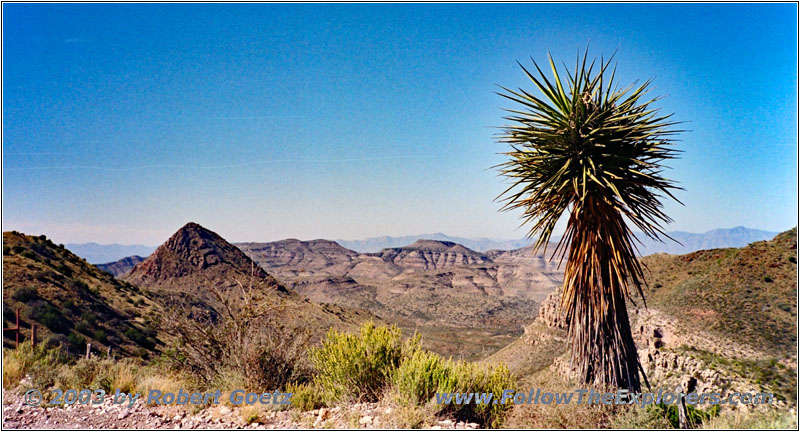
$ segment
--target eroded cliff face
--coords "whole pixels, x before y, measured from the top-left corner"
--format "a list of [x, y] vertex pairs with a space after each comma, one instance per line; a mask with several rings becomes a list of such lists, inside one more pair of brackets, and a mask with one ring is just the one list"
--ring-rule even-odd
[[419, 240], [409, 246], [398, 248], [385, 249], [375, 254], [384, 260], [402, 267], [407, 271], [422, 271], [444, 269], [449, 267], [488, 263], [491, 262], [490, 258], [483, 254], [471, 250], [458, 244], [444, 241], [426, 240]]

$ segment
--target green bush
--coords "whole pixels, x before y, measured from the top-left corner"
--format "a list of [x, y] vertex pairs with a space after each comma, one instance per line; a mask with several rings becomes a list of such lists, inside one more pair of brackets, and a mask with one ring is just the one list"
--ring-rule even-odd
[[79, 321], [75, 326], [75, 330], [81, 333], [86, 334], [90, 334], [91, 329], [89, 325], [83, 321]]
[[35, 287], [19, 287], [13, 292], [12, 297], [15, 300], [25, 303], [29, 301], [34, 300], [38, 298], [38, 293]]
[[[720, 405], [715, 405], [707, 410], [698, 409], [690, 405], [687, 405], [687, 419], [690, 425], [696, 427], [708, 422], [712, 418], [718, 415], [720, 410]], [[671, 404], [667, 405], [663, 403], [659, 403], [659, 404], [651, 406], [650, 409], [666, 418], [674, 428], [680, 428], [679, 417], [679, 409], [677, 404]]]
[[54, 269], [65, 276], [70, 277], [71, 277], [73, 272], [71, 268], [62, 263], [62, 264], [57, 265]]
[[311, 359], [318, 372], [313, 383], [322, 390], [310, 394], [309, 386], [299, 391], [297, 405], [306, 408], [314, 406], [314, 394], [323, 393], [326, 401], [376, 401], [392, 387], [402, 406], [408, 407], [426, 405], [440, 414], [451, 414], [459, 419], [478, 422], [489, 427], [497, 427], [512, 404], [495, 404], [435, 405], [434, 396], [436, 392], [483, 393], [492, 393], [495, 398], [501, 398], [504, 390], [517, 388], [509, 371], [504, 365], [497, 366], [461, 361], [447, 360], [436, 354], [422, 349], [420, 336], [416, 335], [404, 343], [401, 342], [401, 332], [394, 326], [389, 328], [368, 323], [362, 326], [358, 335], [342, 333], [330, 330], [321, 348], [311, 349]]
[[37, 259], [37, 255], [32, 251], [28, 250], [25, 250], [21, 255], [26, 258], [30, 259], [35, 260]]
[[37, 321], [51, 330], [56, 332], [63, 333], [68, 329], [69, 323], [61, 314], [60, 310], [55, 307], [51, 304], [41, 300], [37, 300], [26, 308], [26, 315], [31, 319]]
[[400, 330], [396, 326], [388, 327], [376, 327], [372, 322], [362, 325], [359, 335], [341, 333], [331, 329], [328, 333], [322, 347], [310, 350], [311, 361], [318, 372], [316, 379], [329, 399], [341, 401], [377, 401], [389, 382], [394, 371], [399, 365], [403, 354], [403, 347]]
[[106, 333], [103, 329], [98, 329], [93, 332], [93, 338], [98, 341], [102, 343], [107, 343], [108, 338]]
[[431, 400], [441, 383], [448, 381], [451, 370], [447, 361], [437, 354], [420, 349], [416, 349], [398, 367], [393, 377], [393, 385], [399, 393], [401, 404], [409, 406], [424, 404]]
[[[457, 392], [462, 393], [492, 393], [494, 399], [501, 397], [504, 390], [516, 388], [514, 380], [508, 368], [504, 365], [491, 366], [484, 364], [460, 361], [448, 361], [448, 373], [444, 374], [445, 379], [440, 382], [436, 392], [447, 393]], [[440, 413], [452, 413], [456, 418], [476, 421], [489, 427], [497, 427], [501, 422], [506, 411], [512, 407], [511, 403], [501, 404], [481, 404], [473, 403], [460, 405], [452, 404], [442, 406]]]
[[70, 333], [67, 337], [68, 342], [74, 349], [76, 351], [80, 352], [80, 349], [84, 347], [86, 343], [86, 339], [82, 336], [76, 333]]
[[76, 279], [70, 279], [68, 282], [68, 287], [69, 287], [78, 291], [84, 291], [89, 290], [89, 289], [88, 285], [80, 280]]

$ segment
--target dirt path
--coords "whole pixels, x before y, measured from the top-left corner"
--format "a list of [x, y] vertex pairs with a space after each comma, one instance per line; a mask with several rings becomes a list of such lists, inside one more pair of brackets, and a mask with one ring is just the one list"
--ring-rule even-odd
[[[102, 404], [92, 405], [75, 405], [64, 407], [24, 406], [20, 390], [3, 390], [3, 428], [14, 429], [225, 429], [296, 429], [319, 428], [383, 428], [404, 427], [397, 423], [396, 408], [364, 403], [343, 407], [324, 408], [306, 412], [295, 410], [277, 410], [265, 409], [258, 412], [254, 409], [218, 405], [200, 409], [172, 406], [148, 406], [139, 400], [131, 407], [113, 404], [111, 396], [107, 396]], [[457, 422], [451, 419], [436, 419], [429, 422], [433, 429], [474, 429], [479, 427], [474, 423]]]

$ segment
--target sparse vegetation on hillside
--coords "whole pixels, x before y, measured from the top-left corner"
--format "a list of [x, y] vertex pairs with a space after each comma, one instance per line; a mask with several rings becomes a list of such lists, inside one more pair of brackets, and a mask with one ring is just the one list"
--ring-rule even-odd
[[[741, 249], [718, 249], [701, 251], [679, 256], [657, 254], [644, 258], [650, 288], [646, 293], [649, 305], [673, 316], [694, 327], [710, 331], [735, 341], [763, 350], [780, 359], [790, 358], [797, 348], [797, 282], [797, 264], [791, 260], [797, 255], [797, 230], [795, 228], [776, 236], [773, 240], [754, 243]], [[769, 274], [769, 282], [764, 279]]]
[[[86, 342], [91, 342], [95, 351], [105, 353], [107, 346], [120, 355], [136, 355], [141, 349], [154, 350], [160, 341], [154, 330], [158, 307], [149, 296], [130, 284], [116, 280], [110, 275], [87, 263], [60, 245], [56, 245], [44, 236], [29, 236], [15, 232], [5, 232], [2, 237], [6, 248], [3, 263], [3, 315], [4, 327], [14, 326], [14, 312], [20, 309], [22, 324], [21, 340], [29, 339], [31, 324], [38, 324], [38, 341], [53, 347], [60, 344], [76, 354], [85, 353]], [[4, 346], [11, 346], [14, 336], [12, 332], [4, 332]], [[138, 303], [136, 308], [131, 308], [128, 302], [135, 297]]]

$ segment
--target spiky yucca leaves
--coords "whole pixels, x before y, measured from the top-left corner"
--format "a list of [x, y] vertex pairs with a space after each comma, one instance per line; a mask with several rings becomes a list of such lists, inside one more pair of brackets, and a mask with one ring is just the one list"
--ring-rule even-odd
[[535, 62], [536, 76], [520, 65], [527, 76], [545, 97], [541, 99], [524, 90], [513, 91], [504, 87], [501, 95], [520, 105], [504, 118], [513, 124], [504, 127], [499, 142], [510, 144], [509, 160], [499, 166], [502, 174], [511, 179], [511, 186], [502, 194], [505, 210], [524, 209], [523, 223], [531, 224], [529, 236], [538, 236], [536, 249], [546, 246], [560, 217], [569, 214], [565, 233], [552, 255], [566, 258], [561, 308], [569, 325], [573, 370], [584, 383], [640, 391], [641, 387], [639, 362], [625, 305], [633, 286], [642, 297], [643, 274], [633, 242], [634, 238], [626, 220], [650, 237], [666, 236], [659, 224], [672, 221], [662, 210], [660, 193], [675, 199], [669, 190], [677, 189], [674, 182], [662, 176], [662, 161], [677, 157], [670, 136], [681, 131], [671, 129], [676, 124], [650, 106], [659, 98], [645, 99], [650, 81], [620, 89], [614, 83], [615, 69], [609, 72], [611, 60], [588, 64], [585, 55], [576, 61], [574, 75], [567, 70], [568, 78], [563, 83], [551, 58], [552, 82]]

